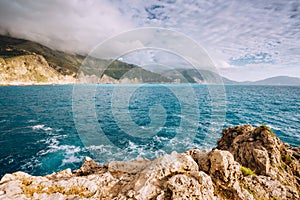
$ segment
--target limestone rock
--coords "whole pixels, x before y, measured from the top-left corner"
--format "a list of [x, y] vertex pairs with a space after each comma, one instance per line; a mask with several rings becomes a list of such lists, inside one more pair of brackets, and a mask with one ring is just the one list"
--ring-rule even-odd
[[80, 169], [74, 170], [74, 173], [77, 175], [86, 175], [94, 173], [100, 171], [100, 169], [104, 169], [103, 168], [99, 166], [99, 164], [95, 162], [95, 161], [88, 157], [86, 157], [83, 164]]
[[271, 180], [271, 178], [270, 177], [262, 176], [249, 176], [244, 178], [243, 185], [249, 191], [253, 194], [254, 194], [255, 198], [260, 199], [264, 198], [271, 199], [279, 199], [283, 200], [290, 199], [299, 199], [299, 196], [297, 192], [294, 188], [287, 186], [282, 185], [279, 181], [275, 180]]
[[58, 84], [71, 83], [75, 83], [75, 79], [71, 76], [64, 76], [51, 67], [49, 65], [46, 59], [41, 55], [34, 54], [30, 55], [24, 55], [7, 58], [0, 58], [0, 85], [22, 85], [45, 84]]
[[271, 130], [271, 129], [264, 125], [255, 128], [250, 125], [243, 125], [245, 126], [230, 127], [222, 131], [223, 136], [218, 142], [217, 149], [226, 150], [232, 153], [234, 157], [234, 159], [242, 165], [249, 168], [258, 175], [264, 175], [280, 182], [284, 185], [289, 185], [295, 188], [299, 191], [300, 189], [300, 166], [299, 157], [300, 148], [292, 147], [280, 141]]
[[195, 198], [199, 199], [202, 197], [201, 193], [200, 189], [199, 191], [200, 186], [199, 182], [193, 177], [188, 176], [180, 174], [178, 174], [172, 177], [171, 177], [167, 183], [169, 188], [172, 192], [172, 199], [189, 199], [191, 198], [191, 194], [193, 194], [193, 198]]
[[72, 173], [70, 168], [67, 169], [59, 172], [55, 172], [49, 175], [44, 176], [49, 179], [55, 179], [70, 178], [72, 175]]
[[225, 183], [229, 186], [233, 186], [234, 183], [240, 178], [241, 174], [240, 167], [239, 163], [235, 162], [233, 156], [230, 152], [226, 151], [223, 151], [216, 149], [209, 153], [209, 158], [211, 165], [209, 172], [209, 173], [212, 177], [214, 179], [217, 181], [221, 181]]
[[212, 180], [210, 176], [209, 176], [205, 173], [201, 171], [199, 172], [192, 172], [190, 173], [191, 177], [189, 176], [177, 175], [172, 177], [169, 181], [169, 187], [172, 192], [172, 198], [175, 199], [183, 199], [185, 196], [187, 200], [188, 198], [186, 197], [190, 197], [197, 199], [203, 199], [212, 200], [219, 199], [215, 196], [214, 192], [214, 188]]
[[113, 172], [122, 172], [124, 173], [135, 174], [143, 170], [147, 165], [151, 163], [152, 162], [147, 159], [141, 159], [137, 160], [134, 160], [130, 162], [113, 161], [109, 163], [108, 164], [108, 171]]
[[[233, 156], [230, 152], [226, 151], [222, 151], [217, 149], [215, 149], [205, 155], [206, 154], [202, 154], [202, 159], [197, 161], [200, 161], [200, 169], [209, 174], [213, 181], [216, 189], [220, 195], [226, 198], [233, 199], [251, 199], [252, 196], [244, 193], [239, 184], [239, 180], [242, 176], [239, 163], [235, 162]], [[246, 196], [250, 196], [249, 198], [244, 197]]]
[[186, 174], [191, 171], [198, 171], [198, 166], [196, 162], [189, 156], [185, 154], [179, 154], [173, 151], [171, 155], [165, 155], [162, 157], [155, 160], [147, 167], [142, 171], [141, 171], [139, 176], [135, 182], [134, 189], [136, 192], [135, 198], [140, 199], [144, 199], [146, 196], [148, 200], [149, 199], [153, 198], [161, 194], [164, 189], [164, 183], [167, 178], [177, 174]]

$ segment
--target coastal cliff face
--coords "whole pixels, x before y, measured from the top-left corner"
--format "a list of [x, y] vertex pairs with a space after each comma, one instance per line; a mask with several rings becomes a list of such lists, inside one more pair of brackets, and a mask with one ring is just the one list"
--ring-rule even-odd
[[76, 80], [71, 76], [64, 76], [60, 74], [48, 65], [48, 63], [44, 57], [40, 55], [22, 55], [18, 56], [9, 58], [0, 58], [0, 85], [21, 85], [44, 84], [55, 84], [72, 83]]
[[152, 161], [145, 159], [134, 160], [129, 162], [113, 161], [105, 165], [101, 166], [91, 159], [86, 158], [81, 168], [73, 171], [69, 169], [42, 177], [38, 176], [32, 176], [23, 172], [18, 172], [11, 174], [7, 174], [0, 180], [0, 199], [264, 199], [299, 199], [300, 185], [300, 148], [290, 146], [280, 141], [267, 126], [254, 127], [245, 125], [236, 127], [230, 127], [222, 131], [223, 136], [218, 142], [218, 146], [210, 151], [195, 149], [182, 153], [173, 152], [169, 155], [165, 155]]

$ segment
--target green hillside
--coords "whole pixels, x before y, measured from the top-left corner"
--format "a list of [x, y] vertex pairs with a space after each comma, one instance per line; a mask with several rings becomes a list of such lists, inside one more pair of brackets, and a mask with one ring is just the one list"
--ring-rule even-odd
[[[5, 58], [9, 58], [24, 55], [42, 55], [47, 61], [50, 67], [51, 67], [61, 74], [64, 75], [71, 75], [76, 76], [82, 63], [86, 57], [82, 55], [71, 54], [60, 51], [54, 50], [38, 43], [22, 39], [13, 38], [8, 36], [0, 36], [0, 57]], [[118, 80], [123, 77], [130, 78], [136, 78], [135, 77], [142, 78], [144, 82], [170, 82], [171, 80], [160, 75], [143, 69], [135, 65], [123, 62], [116, 60], [112, 62], [110, 60], [98, 59], [94, 59], [89, 57], [89, 58], [84, 64], [80, 71], [82, 71], [86, 75], [96, 75], [101, 77], [105, 74], [114, 79]], [[100, 70], [104, 68], [111, 62], [110, 66], [105, 70]]]
[[36, 54], [41, 55], [45, 58], [50, 66], [57, 71], [63, 75], [69, 75], [76, 74], [82, 61], [83, 61], [84, 57], [79, 55], [74, 55], [51, 49], [38, 43], [26, 40], [14, 38], [6, 36], [0, 36], [0, 57], [6, 58], [11, 57], [23, 55], [32, 55]]

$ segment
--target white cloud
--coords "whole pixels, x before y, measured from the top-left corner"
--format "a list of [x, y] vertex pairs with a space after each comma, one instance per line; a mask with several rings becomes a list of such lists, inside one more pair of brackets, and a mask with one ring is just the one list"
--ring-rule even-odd
[[97, 1], [89, 0], [85, 1], [81, 0], [70, 0], [66, 1], [54, 0], [43, 1], [23, 0], [4, 0], [0, 2], [0, 22], [1, 32], [9, 31], [12, 35], [36, 41], [56, 49], [81, 52], [87, 52], [93, 47], [107, 38], [115, 34], [133, 27], [129, 19], [114, 5], [110, 2], [105, 0]]
[[132, 28], [147, 27], [162, 27], [181, 32], [192, 38], [198, 43], [207, 49], [222, 74], [236, 79], [257, 79], [257, 77], [278, 75], [282, 74], [300, 77], [300, 70], [298, 70], [300, 63], [300, 2], [296, 0], [268, 0], [264, 1], [256, 0], [252, 1], [240, 0], [228, 1], [224, 0], [204, 1], [182, 0], [155, 0], [150, 1], [133, 0], [129, 1], [115, 0], [111, 1], [105, 0], [98, 1], [94, 0], [81, 1], [77, 0], [62, 1], [2, 0], [0, 4], [0, 31], [8, 30], [14, 35], [37, 41], [52, 47], [64, 50], [87, 52], [97, 44], [114, 35]]
[[[177, 1], [151, 1], [128, 4], [121, 4], [122, 9], [132, 14], [132, 19], [140, 26], [161, 26], [182, 32], [193, 38], [203, 46], [207, 48], [209, 54], [213, 53], [221, 57], [212, 56], [217, 65], [221, 64], [220, 69], [224, 68], [229, 68], [234, 73], [240, 73], [242, 76], [242, 70], [248, 75], [247, 79], [256, 79], [256, 78], [265, 64], [272, 63], [268, 70], [265, 74], [272, 76], [272, 69], [276, 75], [281, 66], [285, 66], [283, 73], [296, 76], [300, 76], [300, 68], [296, 74], [294, 69], [289, 73], [287, 72], [291, 65], [300, 65], [300, 56], [299, 52], [300, 44], [300, 16], [299, 12], [300, 8], [300, 2], [296, 0], [282, 1], [273, 0], [271, 1], [226, 1], [222, 0], [210, 1], [196, 1], [181, 0]], [[234, 66], [242, 65], [240, 69]], [[231, 63], [229, 61], [236, 61]]]
[[170, 52], [154, 49], [148, 49], [146, 50], [141, 50], [133, 52], [129, 54], [127, 54], [122, 57], [124, 61], [142, 66], [148, 65], [152, 66], [159, 65], [164, 66], [168, 66], [168, 68], [182, 68], [187, 67], [191, 68], [192, 67], [184, 58]]

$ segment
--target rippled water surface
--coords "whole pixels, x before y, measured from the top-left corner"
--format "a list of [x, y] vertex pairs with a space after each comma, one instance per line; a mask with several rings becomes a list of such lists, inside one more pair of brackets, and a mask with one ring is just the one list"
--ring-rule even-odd
[[[74, 99], [73, 86], [67, 85], [63, 86], [35, 86], [13, 87], [0, 87], [0, 175], [20, 170], [36, 175], [43, 175], [69, 167], [73, 169], [80, 166], [85, 156], [92, 157], [102, 164], [110, 160], [129, 160], [139, 157], [153, 158], [165, 153], [169, 153], [174, 150], [183, 151], [193, 147], [208, 149], [216, 145], [216, 141], [221, 135], [221, 129], [230, 125], [236, 125], [248, 123], [255, 125], [266, 124], [285, 142], [295, 146], [300, 146], [300, 99], [300, 87], [284, 86], [226, 86], [222, 95], [213, 96], [209, 87], [202, 85], [116, 85], [81, 86]], [[77, 114], [75, 119], [73, 113]]]

